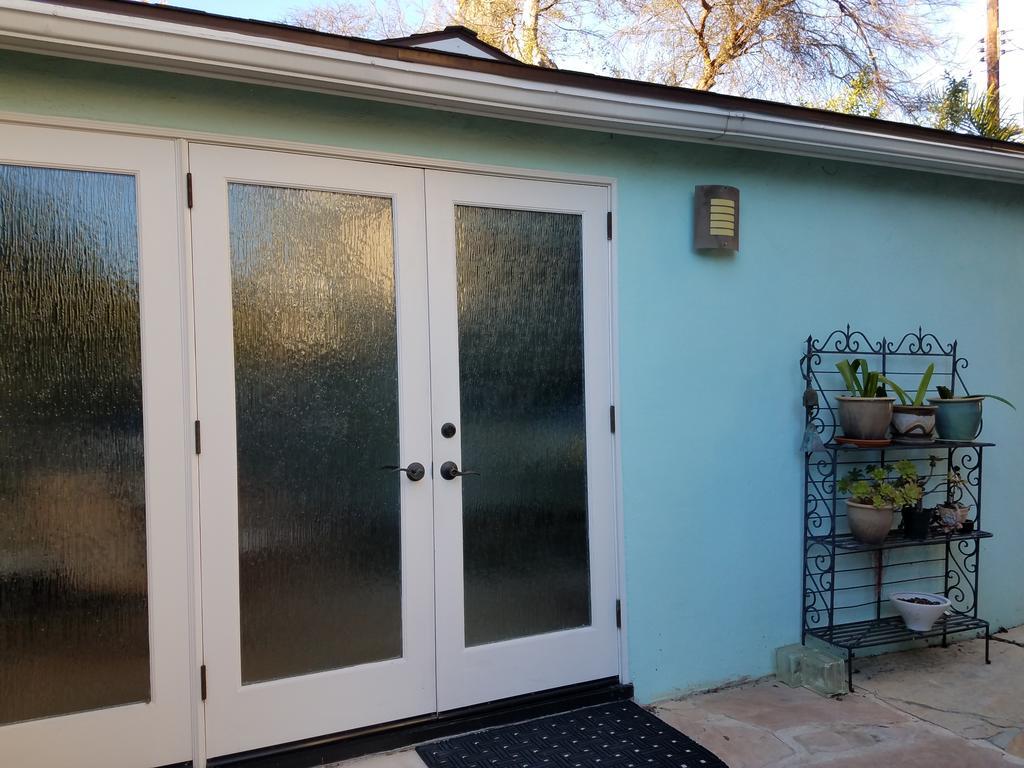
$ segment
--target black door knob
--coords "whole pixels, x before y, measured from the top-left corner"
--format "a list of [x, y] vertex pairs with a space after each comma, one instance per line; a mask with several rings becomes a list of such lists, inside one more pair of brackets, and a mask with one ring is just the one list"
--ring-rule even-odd
[[392, 471], [404, 471], [409, 480], [414, 481], [420, 481], [425, 475], [425, 468], [420, 462], [412, 462], [406, 467], [402, 467], [394, 465], [386, 465], [381, 469]]
[[457, 464], [452, 461], [447, 461], [442, 464], [440, 470], [441, 477], [446, 480], [452, 480], [461, 476], [474, 475], [478, 475], [481, 473], [474, 471], [460, 471]]

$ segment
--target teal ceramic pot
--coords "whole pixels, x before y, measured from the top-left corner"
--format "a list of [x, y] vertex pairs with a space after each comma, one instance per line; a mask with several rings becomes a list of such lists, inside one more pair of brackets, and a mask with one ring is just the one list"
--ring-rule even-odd
[[966, 397], [950, 399], [928, 399], [931, 404], [938, 406], [936, 414], [936, 429], [940, 439], [960, 441], [972, 441], [978, 437], [982, 428], [982, 409], [984, 397]]

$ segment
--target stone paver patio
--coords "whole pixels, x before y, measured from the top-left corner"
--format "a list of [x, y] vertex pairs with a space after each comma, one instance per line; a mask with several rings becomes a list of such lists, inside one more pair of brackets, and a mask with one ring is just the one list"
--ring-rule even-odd
[[[808, 766], [839, 768], [1005, 768], [1024, 765], [1024, 627], [1019, 627], [992, 640], [992, 665], [985, 665], [983, 640], [964, 641], [946, 649], [929, 648], [855, 660], [855, 694], [826, 699], [808, 690], [788, 687], [770, 678], [754, 683], [658, 704], [652, 708], [657, 715], [721, 757], [732, 768], [792, 768]], [[424, 768], [414, 750], [369, 757], [344, 763], [345, 768]]]

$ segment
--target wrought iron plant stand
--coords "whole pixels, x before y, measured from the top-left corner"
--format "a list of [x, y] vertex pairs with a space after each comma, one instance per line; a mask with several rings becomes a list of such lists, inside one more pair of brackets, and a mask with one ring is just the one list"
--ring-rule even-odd
[[[806, 434], [805, 438], [804, 591], [802, 643], [810, 636], [846, 651], [849, 689], [853, 691], [853, 660], [858, 649], [897, 644], [912, 640], [940, 638], [945, 648], [949, 634], [982, 630], [986, 641], [985, 660], [989, 664], [990, 624], [978, 617], [980, 541], [994, 535], [982, 529], [982, 452], [993, 443], [938, 440], [930, 444], [895, 444], [882, 448], [863, 448], [835, 442], [838, 420], [836, 397], [847, 392], [834, 364], [840, 360], [859, 358], [912, 392], [926, 366], [935, 363], [934, 383], [946, 384], [954, 393], [967, 391], [960, 374], [969, 364], [959, 353], [956, 340], [947, 344], [920, 329], [894, 341], [885, 338], [875, 341], [849, 327], [830, 333], [823, 341], [809, 336], [800, 365], [805, 383]], [[948, 534], [933, 528], [924, 540], [908, 538], [901, 529], [893, 530], [881, 545], [859, 543], [848, 531], [843, 494], [838, 492], [839, 477], [854, 466], [881, 465], [904, 458], [915, 461], [919, 474], [927, 478], [925, 505], [939, 501], [964, 503], [973, 507], [973, 530]], [[926, 632], [911, 631], [889, 605], [888, 594], [902, 589], [944, 594], [952, 603], [951, 610]], [[957, 472], [964, 483], [950, 483], [950, 472]]]

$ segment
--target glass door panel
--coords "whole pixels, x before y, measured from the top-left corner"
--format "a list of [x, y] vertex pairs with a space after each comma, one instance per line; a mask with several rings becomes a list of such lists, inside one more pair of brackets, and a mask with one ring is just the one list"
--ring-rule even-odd
[[[12, 766], [157, 765], [191, 758], [189, 728], [187, 463], [182, 426], [186, 423], [180, 252], [176, 249], [175, 155], [172, 143], [0, 125], [0, 753]], [[96, 170], [79, 167], [82, 161], [107, 165]]]
[[134, 176], [0, 165], [0, 391], [0, 649], [0, 711], [0, 724], [148, 700], [150, 696], [146, 564], [146, 515], [143, 455], [142, 390], [137, 220]]
[[614, 615], [616, 588], [613, 457], [608, 418], [610, 395], [609, 247], [604, 233], [609, 194], [605, 188], [430, 171], [427, 176], [430, 270], [432, 398], [435, 424], [452, 423], [457, 430], [449, 436], [434, 430], [434, 465], [453, 462], [465, 475], [441, 472], [435, 483], [438, 700], [444, 710], [618, 674], [618, 641]]
[[208, 671], [207, 740], [212, 757], [427, 713], [434, 710], [431, 477], [392, 470], [415, 463], [430, 465], [425, 256], [421, 171], [273, 152], [194, 146], [189, 149], [196, 198], [209, 202], [193, 209], [199, 406], [204, 438], [200, 461], [203, 543], [204, 635]]
[[382, 474], [379, 466], [398, 462], [398, 377], [392, 205], [391, 198], [231, 183], [229, 197], [238, 463], [242, 683], [246, 684], [401, 657], [401, 529], [400, 480], [394, 473]]
[[462, 415], [461, 444], [464, 465], [480, 473], [481, 480], [467, 479], [462, 488], [466, 647], [591, 624], [586, 455], [586, 426], [583, 339], [582, 215], [459, 205], [455, 207], [460, 411]]

